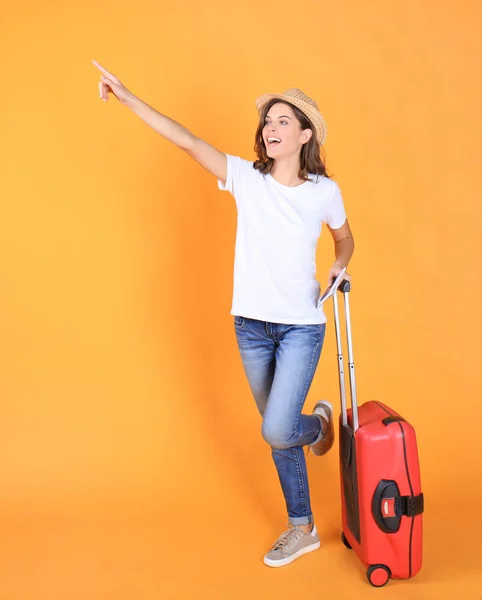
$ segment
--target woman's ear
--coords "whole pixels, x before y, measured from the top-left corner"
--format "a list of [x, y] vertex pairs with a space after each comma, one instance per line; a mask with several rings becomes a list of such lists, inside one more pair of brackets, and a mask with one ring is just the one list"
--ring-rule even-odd
[[312, 130], [309, 128], [302, 131], [301, 140], [302, 143], [304, 144], [308, 142], [311, 138], [313, 134]]

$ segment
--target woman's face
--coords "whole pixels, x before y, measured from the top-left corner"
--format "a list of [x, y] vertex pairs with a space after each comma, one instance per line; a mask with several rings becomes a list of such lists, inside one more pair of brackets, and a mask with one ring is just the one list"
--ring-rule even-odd
[[302, 130], [299, 122], [291, 106], [282, 102], [278, 102], [271, 107], [266, 116], [265, 123], [262, 134], [268, 156], [273, 159], [278, 158], [300, 152], [301, 146], [311, 138], [312, 133], [311, 129]]

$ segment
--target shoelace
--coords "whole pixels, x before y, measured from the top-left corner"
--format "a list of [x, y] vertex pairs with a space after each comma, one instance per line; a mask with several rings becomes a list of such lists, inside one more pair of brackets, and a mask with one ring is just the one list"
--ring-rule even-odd
[[285, 531], [275, 543], [272, 548], [272, 550], [281, 549], [289, 549], [298, 539], [304, 535], [304, 533], [302, 530], [292, 526], [289, 530]]

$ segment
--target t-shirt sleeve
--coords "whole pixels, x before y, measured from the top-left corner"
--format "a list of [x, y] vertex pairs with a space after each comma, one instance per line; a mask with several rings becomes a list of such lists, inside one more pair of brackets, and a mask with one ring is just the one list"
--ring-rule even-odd
[[338, 184], [334, 181], [332, 181], [333, 187], [332, 194], [327, 207], [324, 220], [331, 229], [338, 229], [345, 223], [347, 216], [345, 211], [343, 198]]
[[238, 189], [241, 181], [242, 175], [242, 168], [243, 166], [241, 157], [226, 154], [227, 160], [227, 168], [226, 183], [227, 184], [223, 185], [222, 181], [218, 179], [218, 188], [223, 191], [228, 191], [234, 195]]

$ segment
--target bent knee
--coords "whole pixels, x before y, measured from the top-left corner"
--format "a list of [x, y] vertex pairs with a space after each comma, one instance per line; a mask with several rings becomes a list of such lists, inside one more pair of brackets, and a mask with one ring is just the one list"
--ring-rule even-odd
[[291, 442], [292, 434], [284, 428], [276, 424], [270, 422], [265, 419], [262, 425], [262, 437], [273, 449], [285, 449], [291, 447]]

